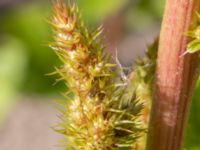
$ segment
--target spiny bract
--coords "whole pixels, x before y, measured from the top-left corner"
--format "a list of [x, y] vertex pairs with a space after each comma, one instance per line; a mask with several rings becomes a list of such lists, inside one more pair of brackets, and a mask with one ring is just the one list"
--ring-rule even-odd
[[101, 27], [92, 32], [88, 31], [80, 17], [77, 7], [71, 4], [66, 5], [58, 0], [54, 5], [54, 15], [52, 20], [52, 24], [54, 28], [54, 41], [50, 46], [56, 53], [64, 65], [56, 69], [55, 73], [59, 74], [61, 78], [58, 80], [64, 80], [69, 89], [66, 93], [67, 101], [63, 104], [64, 106], [61, 117], [62, 121], [59, 125], [58, 131], [66, 135], [66, 150], [73, 150], [134, 150], [138, 148], [138, 138], [143, 135], [145, 130], [141, 117], [141, 111], [143, 107], [142, 103], [138, 101], [133, 85], [132, 79], [124, 80], [121, 77], [116, 65], [110, 63], [110, 56], [105, 53], [105, 49], [99, 37], [102, 31]]
[[[153, 91], [155, 75], [156, 70], [156, 66], [157, 62], [156, 61], [157, 57], [158, 45], [158, 39], [156, 39], [153, 44], [149, 46], [146, 52], [146, 56], [142, 58], [137, 59], [134, 65], [134, 69], [132, 73], [129, 76], [129, 77], [132, 82], [131, 86], [128, 88], [131, 89], [131, 93], [133, 90], [135, 93], [135, 97], [138, 101], [144, 105], [143, 109], [141, 111], [141, 118], [143, 127], [147, 129], [148, 127], [149, 120], [150, 116], [150, 113], [152, 101], [153, 94], [152, 96]], [[143, 150], [145, 149], [145, 145], [146, 139], [147, 134], [143, 134], [143, 136], [139, 139], [138, 143], [139, 147], [139, 150]]]

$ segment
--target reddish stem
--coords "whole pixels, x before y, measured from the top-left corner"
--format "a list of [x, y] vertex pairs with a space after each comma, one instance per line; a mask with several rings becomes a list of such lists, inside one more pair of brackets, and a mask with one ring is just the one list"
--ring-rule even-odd
[[192, 55], [188, 54], [184, 56], [180, 56], [185, 52], [187, 46], [188, 40], [184, 33], [189, 30], [191, 23], [193, 20], [195, 12], [199, 3], [199, 0], [167, 0], [161, 32], [159, 46], [156, 80], [155, 87], [154, 100], [153, 104], [151, 117], [150, 122], [149, 132], [147, 144], [147, 150], [182, 150], [184, 132], [188, 116], [191, 100], [192, 93], [196, 79], [196, 75], [198, 63], [198, 59], [196, 54]]

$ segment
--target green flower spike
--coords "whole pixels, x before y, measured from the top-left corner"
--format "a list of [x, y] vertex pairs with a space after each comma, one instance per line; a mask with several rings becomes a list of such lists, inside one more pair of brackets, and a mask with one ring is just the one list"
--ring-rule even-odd
[[61, 120], [62, 120], [57, 130], [66, 136], [66, 150], [135, 150], [138, 146], [138, 138], [143, 135], [145, 130], [141, 120], [141, 112], [143, 105], [136, 99], [134, 90], [132, 92], [132, 81], [130, 80], [125, 81], [120, 78], [120, 71], [117, 69], [116, 64], [111, 64], [109, 55], [105, 53], [105, 49], [99, 37], [103, 29], [100, 26], [96, 31], [91, 32], [85, 27], [83, 22], [80, 17], [77, 7], [71, 4], [67, 5], [59, 1], [54, 4], [54, 14], [52, 22], [54, 29], [54, 42], [49, 46], [53, 48], [63, 64], [61, 68], [56, 68], [56, 73], [60, 76], [59, 80], [63, 80], [68, 86], [69, 90], [66, 94], [67, 100], [63, 105]]

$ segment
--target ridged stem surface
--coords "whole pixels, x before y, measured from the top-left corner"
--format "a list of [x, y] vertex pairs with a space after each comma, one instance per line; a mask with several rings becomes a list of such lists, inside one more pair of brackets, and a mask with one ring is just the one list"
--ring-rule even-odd
[[180, 150], [182, 149], [184, 133], [187, 122], [188, 114], [190, 106], [191, 101], [192, 93], [196, 79], [196, 69], [199, 61], [195, 53], [194, 55], [188, 54], [183, 56], [182, 54], [186, 51], [187, 45], [189, 39], [183, 34], [189, 30], [192, 22], [194, 21], [195, 11], [197, 11], [197, 6], [199, 6], [199, 0], [167, 0], [165, 10], [163, 22], [162, 24], [160, 37], [156, 76], [154, 98], [151, 117], [150, 122], [149, 132], [147, 144], [147, 150]]

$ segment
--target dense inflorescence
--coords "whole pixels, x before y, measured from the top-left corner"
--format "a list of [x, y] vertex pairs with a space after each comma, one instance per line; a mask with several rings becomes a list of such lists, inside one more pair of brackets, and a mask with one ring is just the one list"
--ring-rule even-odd
[[[158, 45], [158, 39], [156, 39], [153, 44], [149, 46], [146, 52], [146, 55], [142, 58], [137, 59], [133, 67], [134, 68], [132, 72], [129, 77], [131, 82], [132, 82], [131, 86], [129, 88], [133, 91], [135, 92], [135, 98], [140, 102], [138, 103], [142, 103], [144, 107], [143, 108], [141, 111], [141, 114], [143, 115], [140, 116], [142, 124], [143, 127], [147, 129], [148, 129], [148, 125], [149, 121], [151, 108], [153, 96], [152, 94], [154, 89], [153, 90], [154, 84], [155, 74], [156, 70], [156, 66], [157, 62], [156, 61], [157, 57]], [[143, 134], [141, 138], [140, 138], [138, 142], [139, 148], [137, 149], [143, 150], [145, 149], [146, 135], [148, 134]]]
[[55, 51], [62, 62], [63, 66], [56, 69], [55, 73], [59, 74], [61, 78], [58, 80], [64, 80], [69, 89], [66, 93], [67, 100], [64, 106], [61, 117], [62, 121], [59, 125], [58, 131], [66, 135], [66, 150], [115, 150], [122, 149], [133, 150], [138, 148], [138, 139], [144, 132], [144, 127], [141, 118], [141, 112], [143, 105], [138, 101], [133, 84], [132, 79], [123, 80], [120, 76], [120, 69], [116, 69], [118, 65], [110, 63], [110, 56], [104, 52], [105, 50], [99, 37], [102, 31], [101, 27], [92, 32], [88, 31], [80, 17], [77, 7], [71, 4], [67, 5], [61, 2], [56, 2], [54, 5], [54, 14], [52, 24], [54, 28], [54, 42], [50, 45]]
[[154, 85], [153, 86], [156, 69], [156, 63], [158, 47], [158, 39], [156, 39], [153, 44], [148, 47], [145, 57], [137, 59], [134, 65], [134, 67], [133, 71], [130, 75], [130, 76], [132, 83], [132, 87], [133, 87], [136, 94], [135, 93], [137, 99], [145, 106], [142, 110], [142, 118], [143, 123], [146, 128], [148, 127], [149, 117], [150, 112], [151, 108], [152, 98], [153, 89]]

